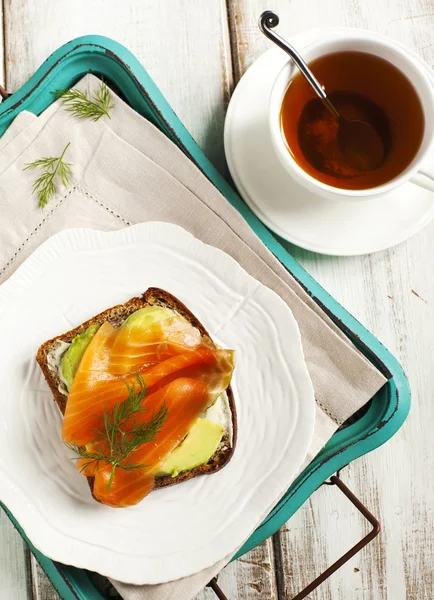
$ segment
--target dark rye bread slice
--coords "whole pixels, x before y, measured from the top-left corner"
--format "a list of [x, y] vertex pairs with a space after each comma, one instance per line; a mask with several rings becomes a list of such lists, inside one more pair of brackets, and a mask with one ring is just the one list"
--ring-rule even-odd
[[[149, 288], [142, 296], [133, 298], [122, 305], [118, 305], [103, 312], [83, 323], [74, 329], [47, 341], [40, 346], [36, 358], [58, 406], [60, 410], [64, 415], [67, 401], [67, 395], [62, 393], [59, 389], [60, 380], [57, 373], [50, 369], [48, 362], [48, 357], [58, 346], [60, 342], [71, 342], [73, 338], [80, 334], [93, 324], [101, 324], [106, 321], [110, 322], [114, 327], [120, 327], [127, 317], [139, 309], [149, 305], [158, 305], [171, 310], [181, 315], [190, 323], [199, 330], [202, 336], [210, 337], [205, 328], [183, 303], [169, 293], [159, 288]], [[225, 434], [217, 450], [207, 463], [173, 477], [169, 475], [157, 477], [155, 488], [160, 488], [186, 481], [200, 474], [211, 474], [221, 469], [228, 463], [234, 452], [237, 435], [237, 423], [235, 403], [232, 389], [229, 385], [226, 391], [232, 418], [232, 440]], [[87, 477], [91, 492], [93, 490], [94, 477]]]

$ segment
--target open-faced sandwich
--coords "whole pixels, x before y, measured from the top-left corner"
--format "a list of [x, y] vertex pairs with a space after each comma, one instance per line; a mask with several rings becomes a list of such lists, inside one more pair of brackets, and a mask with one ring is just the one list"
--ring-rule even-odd
[[196, 317], [177, 299], [165, 291], [150, 287], [142, 296], [107, 310], [72, 330], [46, 342], [38, 349], [37, 360], [63, 415], [62, 440], [76, 452], [78, 469], [87, 477], [93, 497], [100, 502], [116, 507], [130, 506], [139, 502], [154, 489], [181, 482], [203, 473], [213, 473], [225, 466], [233, 454], [236, 438], [236, 417], [234, 401], [230, 383], [234, 366], [234, 351], [218, 348]]

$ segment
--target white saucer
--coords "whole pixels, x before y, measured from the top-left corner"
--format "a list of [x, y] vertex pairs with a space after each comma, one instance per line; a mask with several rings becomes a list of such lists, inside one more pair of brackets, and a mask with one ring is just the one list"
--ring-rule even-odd
[[[225, 153], [232, 177], [240, 193], [253, 212], [271, 229], [283, 238], [299, 246], [318, 253], [336, 255], [360, 255], [382, 250], [402, 242], [427, 225], [434, 215], [434, 194], [412, 183], [407, 183], [387, 194], [368, 200], [358, 200], [342, 197], [332, 201], [316, 196], [293, 180], [281, 164], [274, 151], [268, 127], [268, 101], [275, 78], [289, 58], [277, 48], [264, 53], [245, 73], [235, 90], [228, 109], [225, 125]], [[348, 38], [360, 30], [344, 28], [310, 30], [291, 39], [297, 49], [301, 50], [320, 37], [326, 39], [344, 31]], [[434, 86], [434, 74], [430, 68], [420, 57], [416, 58], [427, 69]], [[376, 39], [383, 37], [373, 32], [364, 32]], [[426, 160], [434, 159], [434, 152]]]

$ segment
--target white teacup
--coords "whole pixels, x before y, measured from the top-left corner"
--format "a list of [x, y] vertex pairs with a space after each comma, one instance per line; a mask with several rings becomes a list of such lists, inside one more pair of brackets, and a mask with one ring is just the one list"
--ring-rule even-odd
[[380, 57], [390, 62], [402, 72], [412, 83], [420, 99], [424, 114], [424, 131], [422, 141], [415, 158], [399, 176], [379, 186], [367, 189], [353, 190], [339, 188], [325, 184], [305, 172], [292, 157], [286, 145], [281, 127], [280, 116], [282, 102], [290, 81], [299, 71], [290, 58], [278, 75], [271, 91], [269, 109], [269, 124], [273, 145], [282, 164], [291, 176], [302, 185], [316, 194], [330, 198], [341, 196], [362, 199], [368, 199], [388, 192], [410, 180], [415, 183], [434, 192], [434, 162], [428, 164], [424, 159], [434, 145], [434, 89], [421, 65], [392, 40], [375, 40], [362, 32], [358, 32], [353, 35], [315, 42], [301, 49], [301, 54], [307, 63], [319, 57], [333, 52], [346, 51], [366, 52]]

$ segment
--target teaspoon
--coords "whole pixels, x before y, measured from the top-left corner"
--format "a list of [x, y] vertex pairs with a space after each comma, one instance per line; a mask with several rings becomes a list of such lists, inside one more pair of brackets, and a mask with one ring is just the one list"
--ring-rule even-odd
[[259, 20], [259, 28], [263, 34], [291, 57], [304, 77], [329, 111], [338, 120], [337, 142], [345, 157], [350, 164], [359, 171], [375, 170], [384, 162], [385, 150], [383, 141], [373, 126], [363, 120], [350, 120], [341, 115], [328, 97], [323, 87], [316, 78], [304, 60], [295, 48], [272, 30], [279, 24], [279, 16], [271, 11], [264, 11]]

